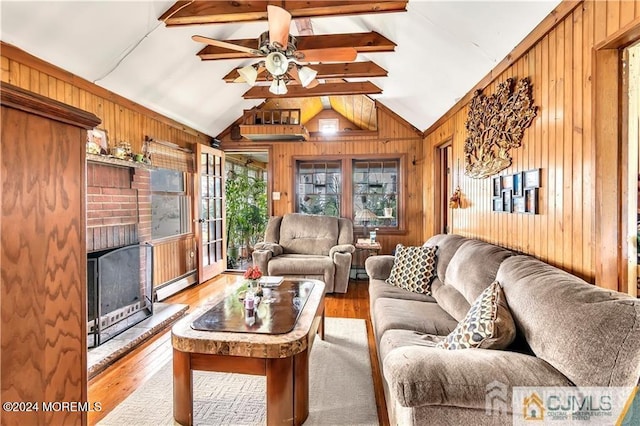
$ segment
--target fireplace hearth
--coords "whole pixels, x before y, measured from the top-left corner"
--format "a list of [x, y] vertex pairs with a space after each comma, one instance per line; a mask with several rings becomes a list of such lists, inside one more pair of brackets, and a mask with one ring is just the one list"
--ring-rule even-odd
[[152, 315], [153, 311], [152, 294], [152, 250], [149, 244], [135, 244], [115, 249], [88, 253], [87, 277], [88, 291], [88, 347], [95, 347], [102, 344]]

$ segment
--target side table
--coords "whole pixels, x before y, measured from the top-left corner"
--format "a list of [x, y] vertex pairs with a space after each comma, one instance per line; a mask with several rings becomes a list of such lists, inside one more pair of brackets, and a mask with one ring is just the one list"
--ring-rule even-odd
[[364, 263], [369, 256], [374, 256], [378, 255], [382, 247], [378, 241], [374, 243], [355, 243], [356, 252], [367, 252], [367, 254], [362, 261], [362, 265], [355, 265], [355, 279], [359, 280], [361, 275], [364, 274], [366, 280], [367, 275], [365, 270]]

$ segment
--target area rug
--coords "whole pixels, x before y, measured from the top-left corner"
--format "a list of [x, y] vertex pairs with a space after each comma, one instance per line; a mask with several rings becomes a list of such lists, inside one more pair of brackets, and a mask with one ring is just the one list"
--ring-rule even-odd
[[[310, 413], [305, 425], [378, 425], [377, 412], [367, 340], [365, 320], [337, 318], [326, 318], [325, 341], [315, 338], [310, 357]], [[194, 424], [199, 425], [266, 425], [266, 377], [225, 373], [194, 372]], [[172, 406], [172, 365], [170, 361], [155, 375], [120, 404], [98, 424], [104, 426], [141, 425], [174, 425]]]

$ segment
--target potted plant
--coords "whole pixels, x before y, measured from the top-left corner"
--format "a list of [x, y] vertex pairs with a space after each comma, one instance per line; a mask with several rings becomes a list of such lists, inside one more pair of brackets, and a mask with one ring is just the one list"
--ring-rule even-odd
[[229, 173], [226, 183], [225, 191], [226, 197], [227, 241], [229, 258], [234, 253], [236, 261], [239, 257], [238, 249], [242, 246], [247, 247], [246, 257], [251, 256], [253, 245], [263, 236], [268, 218], [267, 213], [266, 181], [249, 176], [246, 171], [242, 173]]

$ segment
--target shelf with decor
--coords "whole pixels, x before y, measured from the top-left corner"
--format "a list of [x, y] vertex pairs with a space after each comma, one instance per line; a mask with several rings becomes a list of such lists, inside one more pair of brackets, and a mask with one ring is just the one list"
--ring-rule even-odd
[[155, 168], [151, 165], [143, 162], [137, 162], [133, 160], [120, 159], [113, 156], [101, 155], [86, 153], [86, 161], [96, 163], [107, 164], [113, 166], [147, 169], [148, 170], [152, 170]]

